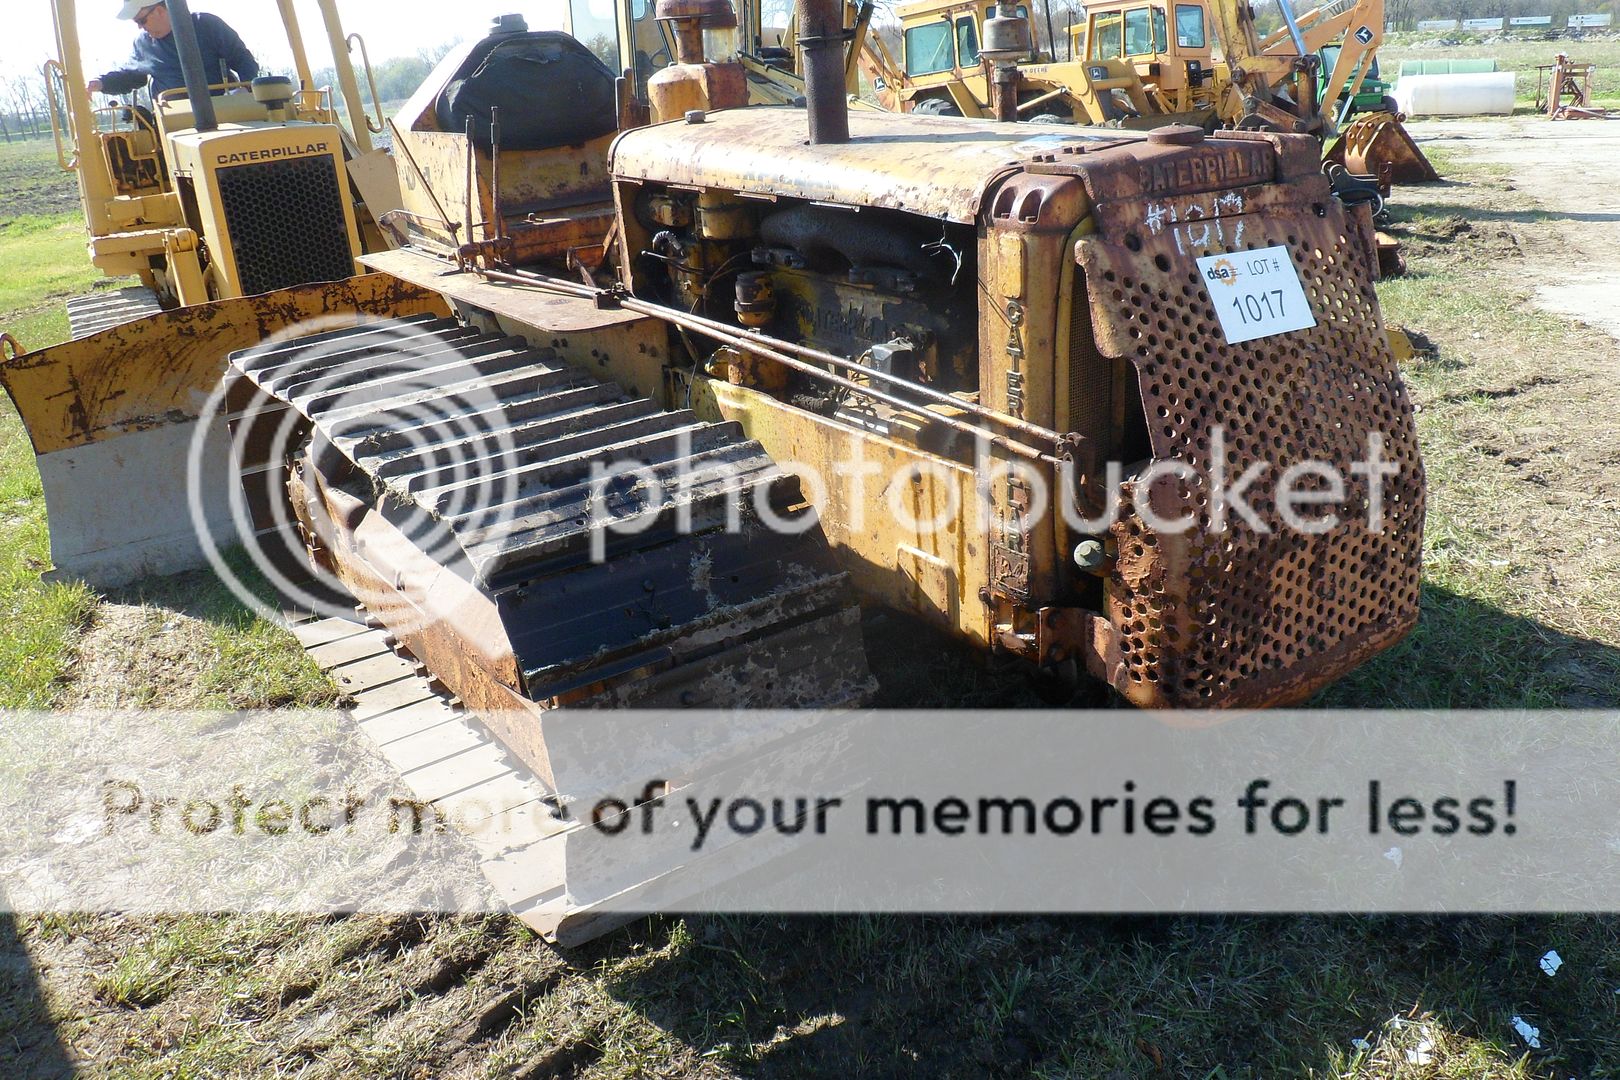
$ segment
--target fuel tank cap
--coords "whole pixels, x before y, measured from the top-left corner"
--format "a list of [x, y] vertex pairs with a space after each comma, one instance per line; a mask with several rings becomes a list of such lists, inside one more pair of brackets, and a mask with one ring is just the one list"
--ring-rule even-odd
[[1153, 129], [1147, 134], [1148, 141], [1159, 144], [1182, 145], [1193, 145], [1203, 141], [1206, 135], [1201, 127], [1188, 125], [1172, 125]]

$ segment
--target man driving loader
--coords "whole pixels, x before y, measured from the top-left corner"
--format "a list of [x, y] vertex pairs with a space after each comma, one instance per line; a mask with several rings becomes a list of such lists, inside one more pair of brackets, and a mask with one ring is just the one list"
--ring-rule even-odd
[[[138, 0], [127, 0], [117, 18], [133, 20], [142, 31], [134, 46], [133, 57], [126, 67], [109, 72], [87, 83], [89, 91], [116, 94], [134, 92], [151, 79], [151, 93], [155, 96], [186, 84], [166, 0], [149, 3]], [[259, 72], [257, 62], [238, 34], [218, 16], [200, 12], [193, 14], [197, 41], [207, 79], [211, 82], [250, 82]]]

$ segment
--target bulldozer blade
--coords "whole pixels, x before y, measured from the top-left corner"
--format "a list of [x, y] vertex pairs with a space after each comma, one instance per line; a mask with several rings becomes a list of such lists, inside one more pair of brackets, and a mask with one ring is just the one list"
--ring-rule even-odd
[[1324, 161], [1341, 163], [1352, 174], [1380, 177], [1387, 174], [1395, 183], [1417, 183], [1440, 180], [1440, 176], [1404, 127], [1399, 116], [1385, 112], [1361, 114], [1343, 129], [1339, 137], [1325, 152]]
[[423, 313], [448, 314], [441, 297], [381, 273], [340, 282], [306, 285], [251, 297], [229, 299], [142, 316], [53, 347], [25, 353], [0, 362], [0, 380], [19, 412], [35, 452], [47, 505], [54, 577], [81, 580], [100, 588], [116, 587], [145, 576], [178, 572], [203, 564], [202, 529], [221, 547], [236, 540], [237, 528], [224, 505], [204, 505], [202, 521], [194, 525], [188, 510], [187, 461], [193, 437], [206, 439], [202, 460], [209, 491], [222, 491], [232, 464], [223, 413], [199, 433], [199, 417], [223, 379], [227, 355], [298, 328], [351, 326], [383, 318]]

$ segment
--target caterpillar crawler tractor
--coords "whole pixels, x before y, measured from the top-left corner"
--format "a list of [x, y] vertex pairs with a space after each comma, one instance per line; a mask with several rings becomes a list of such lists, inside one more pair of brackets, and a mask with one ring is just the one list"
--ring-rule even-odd
[[[892, 607], [1057, 681], [1099, 680], [1139, 707], [1252, 707], [1300, 701], [1403, 636], [1416, 621], [1424, 490], [1411, 410], [1380, 321], [1368, 209], [1334, 199], [1309, 136], [1169, 127], [1142, 134], [849, 111], [838, 6], [804, 0], [797, 15], [806, 108], [748, 106], [741, 64], [704, 54], [706, 32], [732, 18], [719, 0], [661, 0], [676, 62], [641, 77], [631, 57], [614, 73], [571, 37], [504, 20], [490, 36], [455, 49], [393, 121], [399, 205], [371, 208], [392, 246], [356, 254], [362, 271], [335, 280], [183, 305], [4, 362], [0, 375], [28, 425], [45, 479], [57, 571], [103, 582], [182, 563], [183, 493], [155, 478], [188, 440], [202, 446], [198, 527], [214, 543], [266, 544], [280, 520], [295, 521], [301, 552], [349, 591], [551, 786], [558, 707], [614, 705], [822, 705], [858, 702], [870, 689], [855, 600]], [[352, 245], [354, 230], [288, 207], [296, 226]], [[1302, 528], [1282, 473], [1321, 510]], [[298, 146], [312, 138], [291, 119], [265, 121]], [[223, 512], [244, 486], [248, 515]]]

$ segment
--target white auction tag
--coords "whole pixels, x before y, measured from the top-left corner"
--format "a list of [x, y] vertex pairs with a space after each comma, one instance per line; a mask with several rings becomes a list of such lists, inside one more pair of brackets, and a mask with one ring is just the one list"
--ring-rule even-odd
[[1315, 326], [1316, 322], [1297, 271], [1286, 247], [1280, 245], [1262, 249], [1206, 256], [1195, 260], [1213, 303], [1224, 335], [1229, 343], [1235, 344]]

